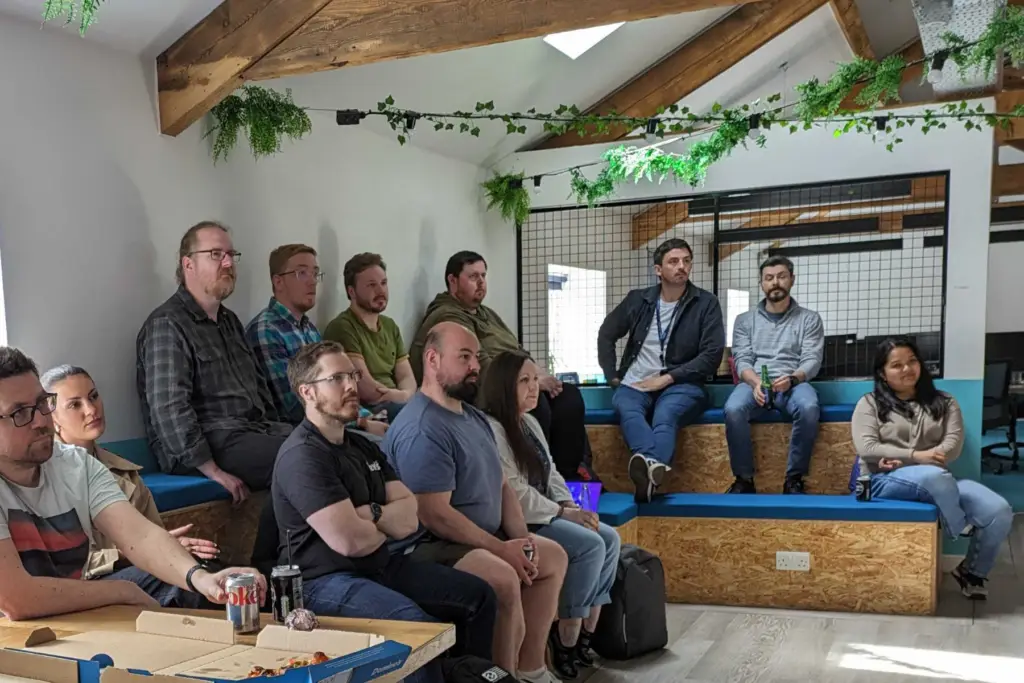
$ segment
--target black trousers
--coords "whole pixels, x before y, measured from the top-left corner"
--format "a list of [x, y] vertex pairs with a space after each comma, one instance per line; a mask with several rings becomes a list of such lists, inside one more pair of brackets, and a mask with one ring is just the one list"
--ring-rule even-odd
[[245, 430], [218, 430], [207, 433], [206, 437], [214, 456], [214, 460], [220, 468], [242, 480], [250, 490], [257, 491], [270, 489], [274, 463], [280, 448], [290, 433], [290, 426], [282, 424], [280, 428], [268, 433]]
[[565, 480], [576, 481], [581, 479], [578, 470], [580, 463], [591, 466], [591, 449], [584, 422], [585, 406], [582, 394], [576, 385], [563, 382], [563, 391], [553, 399], [545, 392], [541, 391], [537, 407], [531, 413], [539, 422], [547, 439], [556, 468]]

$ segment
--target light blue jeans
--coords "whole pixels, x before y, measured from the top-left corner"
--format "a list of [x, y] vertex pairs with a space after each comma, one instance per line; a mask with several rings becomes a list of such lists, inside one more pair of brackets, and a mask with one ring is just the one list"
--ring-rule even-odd
[[923, 502], [936, 504], [942, 526], [950, 538], [957, 538], [968, 523], [975, 527], [963, 566], [967, 571], [981, 578], [986, 578], [992, 569], [1001, 546], [1010, 532], [1013, 518], [1012, 508], [1003, 497], [977, 482], [970, 480], [957, 480], [945, 469], [931, 465], [902, 466], [892, 472], [873, 474], [871, 485], [873, 498]]
[[615, 529], [601, 522], [596, 532], [573, 522], [559, 518], [546, 525], [539, 526], [535, 533], [561, 545], [568, 555], [568, 566], [559, 599], [558, 615], [560, 619], [583, 618], [588, 616], [592, 607], [608, 604], [611, 600], [610, 591], [616, 577], [620, 548], [620, 538]]
[[[788, 458], [786, 476], [808, 475], [814, 445], [819, 429], [820, 408], [817, 393], [809, 383], [798, 385], [785, 393], [775, 393], [774, 404], [782, 413], [791, 417], [793, 421]], [[750, 422], [755, 421], [768, 410], [756, 404], [751, 386], [741, 382], [734, 389], [724, 405], [726, 434], [731, 466], [734, 476], [750, 480], [754, 478], [754, 461]]]

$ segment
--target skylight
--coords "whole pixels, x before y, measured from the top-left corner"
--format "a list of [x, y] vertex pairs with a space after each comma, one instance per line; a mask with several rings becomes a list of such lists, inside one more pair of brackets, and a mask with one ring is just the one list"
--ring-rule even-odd
[[624, 24], [624, 22], [612, 24], [552, 34], [544, 36], [544, 41], [551, 45], [569, 57], [574, 60], [608, 36]]

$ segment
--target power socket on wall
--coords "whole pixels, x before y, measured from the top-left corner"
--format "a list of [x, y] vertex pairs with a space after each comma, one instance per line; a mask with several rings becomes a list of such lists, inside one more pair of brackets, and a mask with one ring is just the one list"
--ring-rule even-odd
[[776, 553], [776, 569], [782, 571], [797, 571], [810, 572], [810, 553], [806, 552], [790, 552], [780, 551]]

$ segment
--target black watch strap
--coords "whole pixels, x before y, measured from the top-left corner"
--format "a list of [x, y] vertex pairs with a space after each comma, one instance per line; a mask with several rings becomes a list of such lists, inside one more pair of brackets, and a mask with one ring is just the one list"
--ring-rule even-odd
[[378, 523], [383, 513], [382, 507], [376, 503], [371, 503], [370, 506], [371, 512], [373, 516], [373, 522], [374, 524]]
[[194, 585], [192, 579], [195, 572], [206, 568], [201, 564], [196, 564], [187, 572], [186, 577], [186, 584], [189, 590], [193, 592], [198, 593], [199, 592]]
[[798, 376], [794, 375], [789, 375], [789, 378], [791, 382], [791, 386], [796, 386], [801, 383], [800, 382], [800, 378]]

